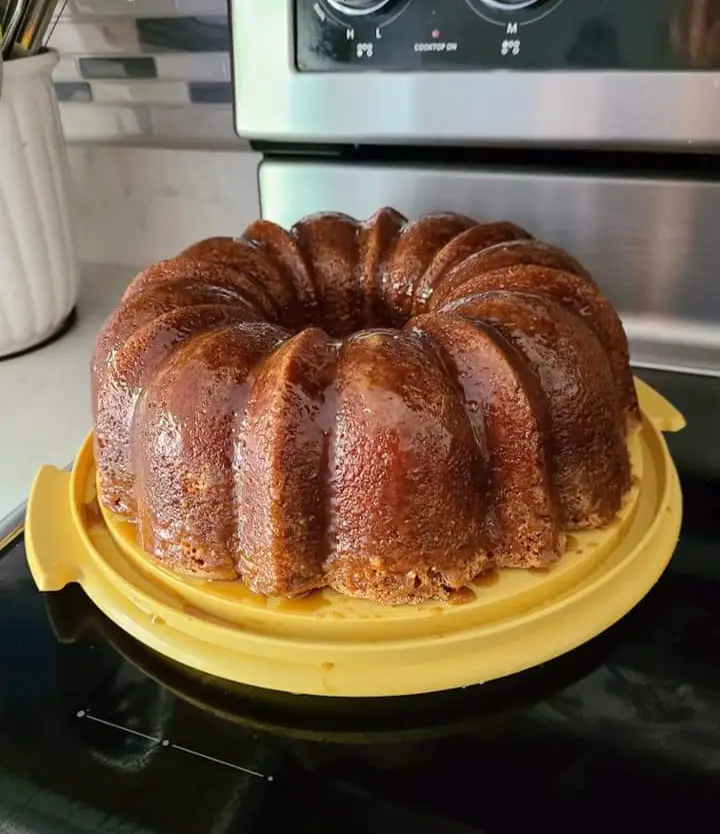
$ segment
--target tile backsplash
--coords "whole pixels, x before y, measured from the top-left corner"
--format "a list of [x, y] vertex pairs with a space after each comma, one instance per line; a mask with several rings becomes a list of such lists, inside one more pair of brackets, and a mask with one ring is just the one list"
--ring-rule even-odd
[[54, 75], [65, 133], [69, 141], [128, 141], [154, 143], [186, 143], [203, 146], [242, 146], [233, 131], [229, 25], [226, 0], [70, 0], [49, 41], [62, 57]]

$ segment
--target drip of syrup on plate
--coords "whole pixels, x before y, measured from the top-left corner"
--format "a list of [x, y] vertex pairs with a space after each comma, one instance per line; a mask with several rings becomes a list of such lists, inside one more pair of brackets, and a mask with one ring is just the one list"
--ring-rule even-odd
[[81, 505], [81, 517], [84, 525], [88, 529], [102, 526], [104, 522], [101, 510], [97, 498], [93, 498]]
[[572, 552], [578, 550], [580, 544], [579, 540], [576, 536], [570, 535], [566, 535], [566, 552]]
[[322, 591], [314, 591], [300, 597], [288, 598], [279, 598], [275, 600], [272, 606], [274, 610], [284, 613], [294, 613], [301, 614], [314, 613], [332, 606], [332, 602], [325, 598]]
[[473, 583], [474, 587], [491, 587], [497, 584], [500, 579], [500, 574], [498, 570], [491, 569], [476, 577]]
[[469, 603], [476, 599], [476, 593], [472, 588], [466, 587], [453, 590], [449, 593], [447, 601], [451, 605], [461, 605]]

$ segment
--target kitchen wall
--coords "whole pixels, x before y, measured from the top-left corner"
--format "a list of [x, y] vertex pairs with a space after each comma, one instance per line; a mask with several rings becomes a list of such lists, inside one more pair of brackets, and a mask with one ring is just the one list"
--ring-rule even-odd
[[70, 0], [49, 41], [63, 56], [55, 75], [64, 128], [69, 141], [138, 141], [231, 147], [240, 145], [232, 129], [232, 95], [229, 47], [229, 25], [226, 0]]
[[171, 255], [199, 238], [217, 234], [237, 234], [259, 214], [257, 187], [258, 156], [233, 134], [232, 95], [227, 0], [69, 0], [49, 42], [62, 55], [55, 79], [70, 161], [78, 243], [82, 261], [140, 266]]
[[151, 148], [76, 144], [68, 148], [75, 206], [75, 226], [82, 262], [141, 266], [176, 254], [192, 242], [212, 235], [237, 235], [259, 215], [257, 184], [258, 155], [249, 151]]

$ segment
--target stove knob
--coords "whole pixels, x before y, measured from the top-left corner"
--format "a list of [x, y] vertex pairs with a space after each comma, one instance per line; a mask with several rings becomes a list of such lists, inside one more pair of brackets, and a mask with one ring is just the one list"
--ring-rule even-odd
[[542, 2], [542, 0], [481, 0], [485, 5], [499, 10], [508, 11], [513, 11], [522, 9]]
[[327, 0], [330, 6], [348, 16], [360, 16], [369, 15], [379, 11], [392, 2], [392, 0]]

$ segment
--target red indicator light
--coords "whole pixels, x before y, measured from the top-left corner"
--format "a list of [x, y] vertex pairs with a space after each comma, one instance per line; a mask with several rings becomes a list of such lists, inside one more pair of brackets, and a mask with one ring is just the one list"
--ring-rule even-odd
[[432, 38], [436, 39], [440, 37], [440, 33], [441, 34], [439, 29], [434, 29], [431, 34], [432, 36]]

